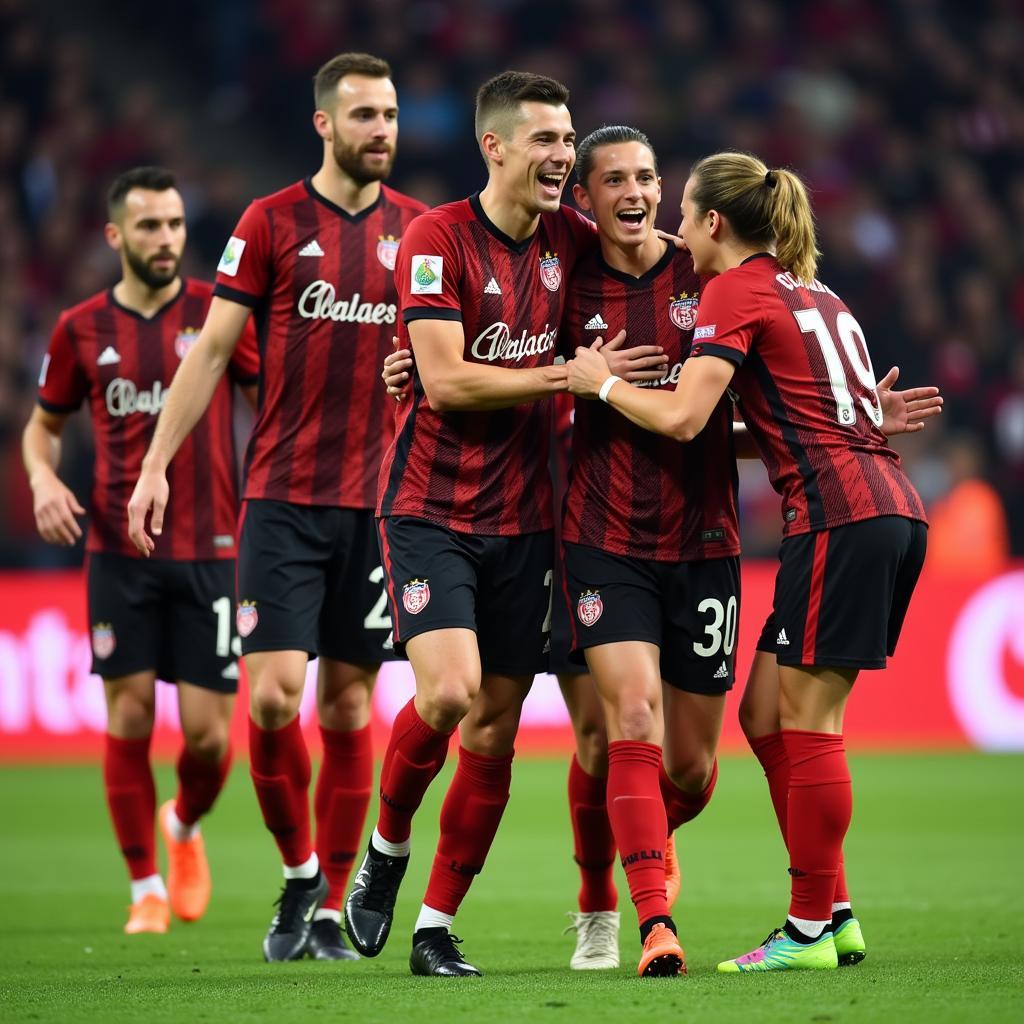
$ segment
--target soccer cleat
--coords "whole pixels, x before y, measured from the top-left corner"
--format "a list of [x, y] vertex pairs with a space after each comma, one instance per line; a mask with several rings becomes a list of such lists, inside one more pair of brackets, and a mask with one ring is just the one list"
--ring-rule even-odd
[[140, 934], [145, 933], [162, 934], [168, 932], [170, 912], [167, 900], [153, 893], [148, 893], [129, 907], [129, 918], [124, 927], [125, 934]]
[[669, 977], [686, 974], [685, 955], [676, 935], [668, 926], [662, 923], [657, 923], [652, 928], [643, 944], [643, 951], [637, 970], [638, 975], [644, 977]]
[[358, 952], [367, 957], [376, 957], [385, 945], [391, 928], [398, 891], [410, 857], [391, 857], [376, 850], [370, 845], [356, 876], [345, 904], [345, 922], [348, 935]]
[[211, 879], [202, 836], [197, 833], [192, 839], [182, 841], [175, 838], [169, 826], [167, 815], [175, 806], [174, 800], [169, 800], [161, 806], [158, 816], [161, 834], [167, 850], [168, 862], [167, 886], [170, 908], [181, 921], [195, 921], [202, 917], [208, 905], [211, 892]]
[[263, 942], [263, 954], [266, 961], [275, 962], [298, 960], [304, 956], [312, 925], [313, 915], [328, 895], [329, 887], [325, 876], [319, 871], [313, 886], [303, 885], [300, 880], [288, 880], [275, 903], [278, 908]]
[[719, 963], [717, 969], [721, 973], [736, 973], [756, 971], [791, 970], [810, 970], [833, 969], [838, 966], [836, 949], [831, 930], [827, 930], [814, 942], [806, 944], [793, 941], [781, 927], [772, 932], [761, 945], [754, 950], [737, 958]]
[[619, 968], [620, 962], [618, 939], [620, 922], [620, 914], [616, 911], [585, 912], [567, 912], [572, 921], [563, 932], [575, 931], [577, 935], [575, 951], [570, 961], [570, 967], [575, 970], [593, 970]]
[[425, 928], [415, 933], [410, 960], [410, 967], [412, 974], [420, 976], [462, 977], [481, 977], [483, 972], [467, 961], [457, 947], [463, 940], [453, 935], [445, 928]]
[[315, 960], [352, 961], [360, 959], [358, 953], [349, 948], [339, 923], [331, 919], [313, 920], [305, 950], [307, 956]]
[[859, 963], [866, 957], [866, 945], [859, 922], [856, 918], [851, 917], [835, 927], [833, 931], [834, 942], [839, 966], [851, 966]]
[[669, 911], [671, 911], [678, 897], [681, 886], [681, 873], [674, 840], [674, 834], [668, 836], [666, 841], [664, 862], [666, 878], [666, 898]]

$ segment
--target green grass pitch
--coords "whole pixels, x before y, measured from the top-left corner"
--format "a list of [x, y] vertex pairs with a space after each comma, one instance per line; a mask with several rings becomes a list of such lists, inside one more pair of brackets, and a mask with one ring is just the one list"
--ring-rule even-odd
[[[477, 879], [456, 925], [470, 957], [487, 976], [460, 982], [410, 977], [407, 962], [410, 931], [428, 873], [445, 776], [435, 784], [416, 822], [412, 865], [405, 881], [390, 943], [380, 958], [353, 964], [263, 964], [259, 947], [280, 882], [272, 842], [262, 828], [245, 768], [236, 769], [218, 808], [204, 827], [214, 875], [214, 897], [206, 919], [195, 925], [174, 924], [166, 936], [125, 937], [121, 932], [128, 890], [103, 807], [99, 765], [0, 769], [0, 1021], [114, 1022], [343, 1021], [417, 1024], [421, 1021], [684, 1022], [1023, 1021], [1024, 885], [1024, 758], [1007, 756], [935, 755], [853, 757], [856, 806], [846, 853], [851, 892], [870, 950], [864, 964], [824, 974], [718, 976], [715, 962], [748, 950], [785, 917], [787, 887], [784, 858], [761, 773], [751, 757], [724, 758], [717, 795], [704, 816], [678, 834], [684, 886], [676, 914], [689, 964], [689, 978], [638, 980], [635, 975], [638, 943], [632, 906], [620, 877], [623, 968], [612, 972], [576, 973], [567, 968], [573, 937], [560, 934], [577, 888], [567, 821], [563, 762], [523, 759], [516, 765], [512, 799], [485, 872]], [[160, 767], [161, 797], [172, 793], [171, 769]]]

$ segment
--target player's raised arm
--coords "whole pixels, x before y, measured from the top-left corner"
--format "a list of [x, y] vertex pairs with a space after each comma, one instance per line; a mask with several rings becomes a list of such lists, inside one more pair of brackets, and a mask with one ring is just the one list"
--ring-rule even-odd
[[37, 405], [24, 429], [22, 439], [23, 462], [33, 494], [33, 504], [37, 530], [45, 541], [63, 546], [72, 546], [83, 534], [75, 517], [86, 512], [73, 493], [59, 478], [56, 471], [60, 461], [61, 435], [68, 414], [53, 413]]
[[162, 531], [164, 513], [169, 495], [166, 474], [167, 466], [182, 443], [206, 410], [217, 386], [228, 365], [251, 311], [247, 306], [215, 296], [197, 341], [179, 367], [169, 389], [166, 403], [160, 414], [154, 436], [143, 462], [141, 473], [128, 506], [129, 535], [138, 550], [147, 557], [154, 549], [154, 541], [146, 531], [146, 517], [152, 509], [151, 530], [157, 537]]

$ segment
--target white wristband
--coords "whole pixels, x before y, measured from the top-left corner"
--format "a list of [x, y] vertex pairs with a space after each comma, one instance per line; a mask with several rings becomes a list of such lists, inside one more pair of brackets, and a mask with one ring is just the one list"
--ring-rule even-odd
[[601, 401], [607, 403], [608, 399], [608, 394], [615, 383], [621, 381], [621, 377], [614, 375], [610, 375], [602, 384], [598, 393], [598, 396]]

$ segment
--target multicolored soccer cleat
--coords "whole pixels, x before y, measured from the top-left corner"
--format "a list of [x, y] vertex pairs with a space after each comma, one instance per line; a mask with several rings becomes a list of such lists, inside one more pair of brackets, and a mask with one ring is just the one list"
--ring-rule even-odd
[[678, 897], [681, 886], [681, 873], [675, 845], [674, 834], [668, 836], [666, 841], [664, 862], [666, 878], [666, 895], [667, 903], [670, 913]]
[[129, 909], [129, 919], [124, 928], [125, 934], [142, 934], [146, 933], [161, 934], [168, 932], [170, 913], [167, 900], [153, 893], [148, 893], [139, 900], [131, 905]]
[[859, 922], [856, 918], [849, 918], [834, 928], [833, 935], [839, 966], [851, 966], [859, 963], [866, 957], [866, 945]]
[[805, 944], [794, 941], [780, 928], [771, 933], [761, 945], [754, 950], [737, 958], [719, 963], [717, 969], [721, 973], [735, 973], [782, 970], [810, 970], [833, 969], [838, 967], [836, 948], [831, 931], [826, 930], [814, 943]]

